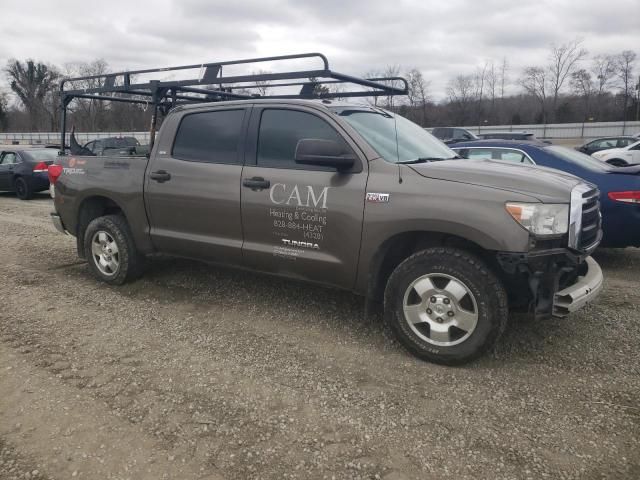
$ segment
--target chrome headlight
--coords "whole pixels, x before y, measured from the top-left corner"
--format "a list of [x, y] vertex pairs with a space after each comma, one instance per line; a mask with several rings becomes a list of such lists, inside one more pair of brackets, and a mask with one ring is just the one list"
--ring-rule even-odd
[[542, 236], [559, 235], [567, 233], [569, 224], [569, 205], [565, 204], [520, 203], [511, 202], [506, 204], [506, 210], [519, 224], [536, 236]]

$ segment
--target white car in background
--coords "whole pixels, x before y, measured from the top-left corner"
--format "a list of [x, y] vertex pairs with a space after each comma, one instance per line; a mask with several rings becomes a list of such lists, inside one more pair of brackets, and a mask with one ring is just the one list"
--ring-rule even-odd
[[592, 156], [600, 160], [615, 166], [626, 166], [636, 164], [640, 164], [640, 141], [630, 144], [625, 147], [602, 150], [593, 153]]

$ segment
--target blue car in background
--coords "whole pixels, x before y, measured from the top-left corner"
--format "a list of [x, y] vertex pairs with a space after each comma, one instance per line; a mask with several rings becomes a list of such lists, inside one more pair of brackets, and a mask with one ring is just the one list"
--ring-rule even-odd
[[600, 246], [616, 248], [632, 246], [640, 247], [640, 165], [627, 167], [614, 167], [570, 148], [538, 142], [489, 140], [456, 143], [450, 147], [462, 157], [470, 159], [487, 159], [547, 167], [573, 174], [597, 186], [600, 191], [601, 210], [603, 218], [603, 239]]

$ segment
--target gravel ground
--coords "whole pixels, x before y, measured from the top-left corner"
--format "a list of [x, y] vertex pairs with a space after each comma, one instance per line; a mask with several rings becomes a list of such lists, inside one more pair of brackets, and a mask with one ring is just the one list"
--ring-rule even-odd
[[94, 281], [75, 255], [74, 238], [57, 234], [47, 218], [52, 203], [44, 194], [27, 203], [8, 195], [0, 193], [0, 478], [177, 479], [313, 478], [412, 479], [484, 478], [579, 479], [640, 478], [640, 312], [640, 250], [603, 250], [596, 255], [606, 274], [606, 287], [598, 302], [565, 320], [534, 321], [514, 318], [495, 352], [467, 367], [449, 368], [416, 361], [394, 341], [378, 317], [365, 320], [362, 300], [347, 293], [179, 260], [155, 258], [142, 280], [122, 287], [109, 287]]

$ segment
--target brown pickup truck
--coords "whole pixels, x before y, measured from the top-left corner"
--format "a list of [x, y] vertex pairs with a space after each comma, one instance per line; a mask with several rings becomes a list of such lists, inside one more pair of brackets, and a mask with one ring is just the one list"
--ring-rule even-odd
[[459, 161], [453, 151], [411, 121], [379, 108], [324, 101], [254, 99], [175, 107], [166, 117], [149, 157], [106, 157], [60, 156], [49, 172], [56, 193], [53, 221], [59, 230], [76, 236], [78, 252], [99, 280], [116, 285], [141, 275], [145, 256], [159, 253], [225, 264], [349, 290], [384, 304], [385, 316], [402, 344], [420, 358], [449, 365], [469, 361], [489, 349], [503, 332], [510, 310], [527, 310], [540, 318], [571, 313], [593, 298], [602, 287], [602, 272], [590, 255], [602, 235], [586, 246], [581, 240], [583, 231], [601, 228], [597, 190], [577, 178], [551, 169], [486, 161]]

